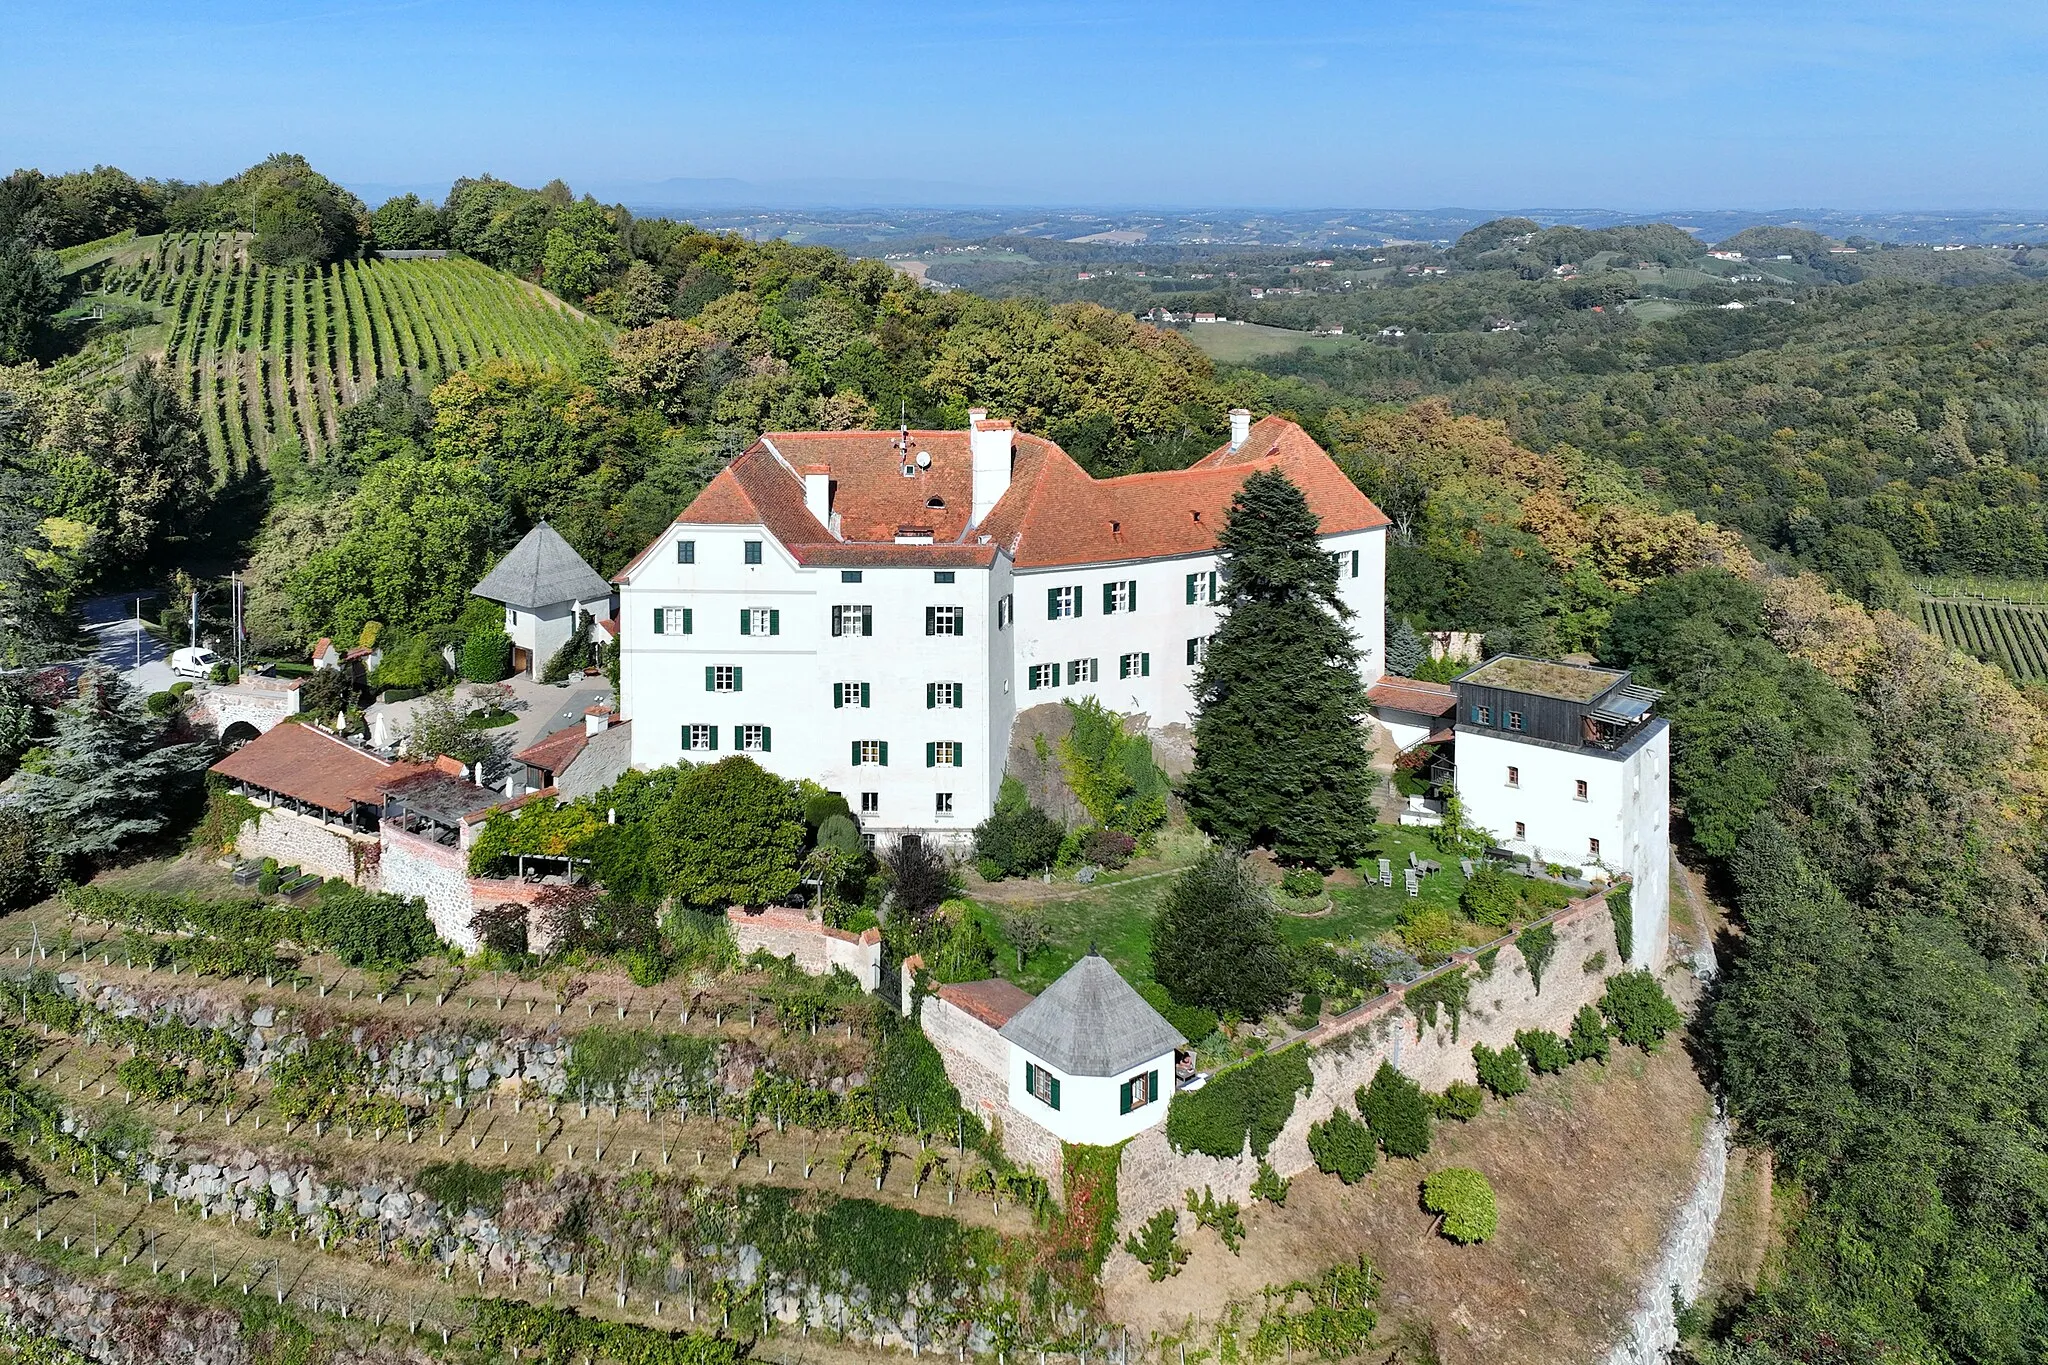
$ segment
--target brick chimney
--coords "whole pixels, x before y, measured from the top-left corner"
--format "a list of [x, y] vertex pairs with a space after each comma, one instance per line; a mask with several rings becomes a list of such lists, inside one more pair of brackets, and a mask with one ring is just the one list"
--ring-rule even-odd
[[1236, 408], [1229, 411], [1230, 433], [1229, 449], [1234, 452], [1244, 445], [1248, 438], [1251, 421], [1251, 412], [1242, 408]]
[[1011, 421], [988, 421], [985, 408], [970, 410], [970, 441], [972, 461], [972, 504], [969, 525], [979, 525], [1009, 489], [1012, 474], [1014, 431]]

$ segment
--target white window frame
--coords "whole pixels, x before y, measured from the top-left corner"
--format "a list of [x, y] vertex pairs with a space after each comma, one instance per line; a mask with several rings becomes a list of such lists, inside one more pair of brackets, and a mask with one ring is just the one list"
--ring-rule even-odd
[[[838, 604], [831, 607], [831, 633], [833, 637], [855, 639], [872, 636], [872, 606], [864, 604]], [[850, 622], [852, 629], [846, 628]]]
[[857, 766], [864, 767], [881, 767], [881, 740], [863, 740], [858, 742], [860, 756]]
[[773, 628], [776, 624], [775, 609], [764, 607], [751, 607], [745, 609], [748, 618], [747, 629], [741, 633], [752, 636], [764, 636], [776, 633]]
[[954, 682], [937, 682], [932, 684], [933, 689], [933, 708], [954, 708], [958, 704], [960, 683]]
[[1041, 690], [1060, 687], [1062, 665], [1057, 663], [1051, 664], [1033, 664], [1027, 666], [1027, 690]]
[[931, 608], [933, 615], [933, 635], [938, 636], [947, 636], [958, 637], [965, 634], [965, 608], [957, 605], [939, 605]]
[[934, 818], [949, 819], [954, 815], [953, 800], [953, 792], [937, 792], [935, 795]]
[[1066, 669], [1067, 685], [1071, 686], [1095, 683], [1099, 681], [1099, 660], [1094, 658], [1067, 660]]
[[961, 767], [961, 744], [957, 741], [933, 741], [933, 767]]
[[681, 635], [691, 633], [688, 628], [690, 624], [690, 609], [682, 607], [663, 607], [663, 629], [660, 633], [670, 635]]
[[743, 724], [736, 727], [736, 739], [735, 750], [742, 752], [767, 752], [763, 740], [767, 727], [757, 724]]
[[880, 793], [876, 791], [865, 791], [860, 793], [860, 812], [862, 816], [876, 815], [880, 814]]
[[[685, 746], [685, 752], [715, 752], [714, 736], [716, 727], [706, 724], [693, 724], [686, 726], [688, 737]], [[703, 742], [699, 743], [699, 732], [702, 732]]]
[[738, 665], [712, 665], [713, 693], [733, 693], [738, 691]]
[[1054, 587], [1053, 596], [1054, 610], [1051, 615], [1051, 619], [1075, 619], [1079, 614], [1080, 597], [1083, 590], [1077, 586]]
[[1135, 580], [1113, 580], [1108, 585], [1108, 604], [1105, 614], [1125, 614], [1131, 611], [1131, 592], [1135, 584]]
[[868, 694], [865, 683], [841, 680], [833, 685], [840, 690], [840, 706], [845, 707], [866, 707]]

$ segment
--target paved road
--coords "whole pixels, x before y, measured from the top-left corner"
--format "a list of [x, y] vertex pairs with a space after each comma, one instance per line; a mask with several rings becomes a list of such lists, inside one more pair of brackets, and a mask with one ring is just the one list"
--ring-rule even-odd
[[[84, 631], [95, 642], [90, 657], [93, 662], [116, 670], [135, 690], [145, 693], [166, 690], [176, 680], [168, 662], [169, 650], [143, 628], [142, 622], [136, 619], [137, 597], [130, 595], [93, 598], [83, 606]], [[145, 597], [141, 607], [145, 613], [153, 610], [155, 602]]]

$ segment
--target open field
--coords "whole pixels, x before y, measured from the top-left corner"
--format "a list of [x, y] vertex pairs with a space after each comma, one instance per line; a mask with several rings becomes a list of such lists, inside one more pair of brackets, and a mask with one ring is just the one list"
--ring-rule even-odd
[[106, 380], [143, 354], [160, 354], [183, 381], [218, 467], [235, 470], [262, 463], [278, 442], [295, 439], [311, 455], [335, 439], [339, 410], [382, 377], [400, 374], [438, 376], [496, 356], [567, 366], [609, 330], [534, 287], [465, 258], [348, 261], [311, 271], [260, 266], [248, 259], [246, 235], [208, 232], [141, 238], [112, 244], [95, 260], [105, 268], [83, 304], [128, 313], [125, 326], [108, 326], [58, 369], [73, 378]]
[[1320, 353], [1334, 352], [1360, 343], [1360, 339], [1351, 337], [1314, 337], [1305, 332], [1254, 324], [1204, 324], [1187, 327], [1185, 335], [1214, 361], [1226, 365], [1245, 364], [1262, 358], [1291, 353], [1303, 346]]
[[1932, 599], [1955, 598], [1981, 598], [2003, 603], [2048, 604], [2048, 579], [2019, 579], [1965, 575], [1937, 575], [1911, 578], [1912, 586], [1922, 597]]
[[2048, 678], [2048, 607], [1986, 600], [1921, 598], [1918, 605], [1924, 627], [1954, 647], [2001, 668], [2019, 682], [2037, 682]]

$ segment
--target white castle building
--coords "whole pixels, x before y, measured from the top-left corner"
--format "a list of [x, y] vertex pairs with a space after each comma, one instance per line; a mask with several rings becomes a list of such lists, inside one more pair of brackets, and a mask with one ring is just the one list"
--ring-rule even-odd
[[633, 764], [643, 769], [745, 751], [774, 772], [811, 779], [845, 796], [870, 833], [965, 834], [993, 809], [1016, 713], [1039, 703], [1089, 697], [1158, 726], [1190, 720], [1195, 669], [1217, 620], [1218, 536], [1242, 481], [1257, 469], [1281, 469], [1303, 490], [1337, 566], [1366, 683], [1382, 673], [1386, 517], [1296, 423], [1231, 412], [1231, 441], [1185, 470], [1094, 479], [1053, 443], [974, 411], [967, 431], [769, 433], [732, 461], [676, 521], [618, 577], [622, 714], [633, 721]]
[[1455, 682], [1456, 787], [1467, 822], [1490, 833], [1496, 846], [1536, 861], [1632, 878], [1633, 966], [1661, 963], [1668, 933], [1669, 869], [1669, 722], [1651, 714], [1661, 692], [1635, 684], [1628, 672], [1503, 654], [1464, 672]]

